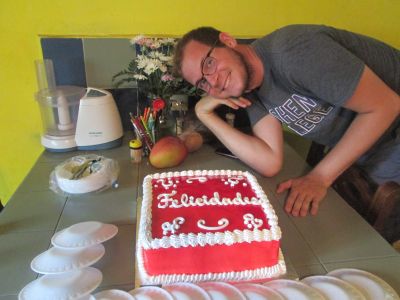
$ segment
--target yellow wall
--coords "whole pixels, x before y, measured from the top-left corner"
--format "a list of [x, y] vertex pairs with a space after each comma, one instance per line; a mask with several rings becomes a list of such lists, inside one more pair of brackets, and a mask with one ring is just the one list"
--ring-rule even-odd
[[1, 136], [0, 159], [0, 197], [4, 204], [16, 189], [41, 153], [40, 138], [41, 124], [38, 107], [34, 100], [33, 95], [37, 88], [33, 61], [41, 57], [39, 36], [132, 36], [139, 33], [158, 35], [169, 35], [178, 36], [195, 27], [203, 25], [212, 25], [239, 37], [257, 37], [284, 25], [294, 23], [310, 23], [331, 25], [359, 32], [379, 38], [400, 48], [400, 0], [246, 0], [241, 1], [235, 0], [166, 0], [111, 0], [65, 0], [1, 0], [0, 9], [0, 132]]

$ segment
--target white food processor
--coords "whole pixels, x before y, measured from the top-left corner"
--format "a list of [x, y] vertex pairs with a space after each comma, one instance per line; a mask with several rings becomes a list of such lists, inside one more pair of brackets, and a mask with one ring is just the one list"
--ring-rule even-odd
[[55, 86], [53, 63], [50, 59], [36, 61], [36, 68], [39, 90], [34, 96], [38, 102], [42, 119], [43, 133], [41, 140], [42, 145], [49, 151], [54, 152], [64, 152], [76, 150], [95, 150], [106, 149], [116, 147], [122, 145], [123, 130], [120, 116], [115, 102], [111, 94], [107, 91], [100, 89], [90, 87], [86, 88], [75, 86]]
[[41, 137], [41, 144], [48, 150], [54, 152], [63, 152], [76, 150], [77, 146], [75, 139], [76, 126], [78, 115], [80, 99], [85, 95], [86, 89], [81, 87], [71, 86], [59, 86], [61, 87], [43, 89], [36, 93], [35, 97], [39, 104], [43, 128], [43, 134]]

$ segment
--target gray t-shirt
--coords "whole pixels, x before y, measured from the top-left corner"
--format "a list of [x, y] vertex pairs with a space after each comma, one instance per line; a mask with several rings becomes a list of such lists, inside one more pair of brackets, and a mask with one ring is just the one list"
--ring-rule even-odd
[[277, 118], [295, 133], [322, 144], [329, 146], [335, 145], [342, 136], [355, 116], [353, 111], [341, 107], [352, 95], [359, 81], [365, 65], [369, 66], [383, 81], [400, 95], [400, 51], [374, 39], [354, 33], [325, 26], [315, 25], [291, 25], [278, 30], [252, 43], [252, 46], [264, 64], [264, 79], [262, 85], [255, 91], [247, 96], [255, 102], [247, 110], [252, 125], [258, 122], [261, 118], [269, 113]]

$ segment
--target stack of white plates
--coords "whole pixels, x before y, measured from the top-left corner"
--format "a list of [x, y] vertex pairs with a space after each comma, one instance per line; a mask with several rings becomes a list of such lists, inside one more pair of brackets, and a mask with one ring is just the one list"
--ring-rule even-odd
[[96, 300], [135, 300], [135, 298], [130, 294], [128, 292], [116, 289], [110, 289], [112, 290], [108, 290], [102, 291], [94, 295]]
[[45, 274], [27, 285], [19, 292], [19, 300], [51, 299], [54, 300], [63, 299], [92, 300], [97, 298], [89, 294], [99, 286], [102, 280], [102, 272], [90, 266], [102, 258], [105, 253], [105, 249], [102, 243], [117, 235], [118, 229], [115, 225], [92, 221], [75, 224], [58, 232], [53, 236], [51, 240], [53, 247], [35, 257], [31, 263], [32, 270], [40, 274]]
[[337, 269], [326, 274], [348, 283], [359, 291], [364, 297], [364, 299], [375, 299], [396, 300], [400, 300], [399, 296], [396, 292], [389, 284], [379, 277], [373, 274], [363, 270], [346, 268], [344, 269]]
[[317, 290], [301, 282], [293, 280], [281, 279], [277, 279], [266, 283], [264, 285], [271, 288], [279, 293], [284, 296], [284, 299], [291, 300], [291, 299], [300, 300], [326, 300], [322, 294]]
[[[382, 279], [371, 273], [357, 269], [338, 269], [322, 276], [311, 276], [304, 278], [300, 281], [278, 279], [262, 284], [273, 289], [282, 295], [287, 300], [366, 300], [384, 299], [387, 300], [400, 300], [400, 298], [394, 289]], [[253, 298], [256, 299], [263, 299], [261, 298]]]
[[[129, 292], [133, 299], [148, 300], [152, 299], [159, 300], [261, 300], [265, 299], [270, 300], [376, 300], [380, 299], [391, 300], [400, 300], [395, 290], [387, 283], [377, 276], [368, 272], [356, 269], [337, 269], [323, 276], [310, 276], [300, 280], [275, 279], [265, 283], [237, 283], [233, 284], [222, 282], [184, 283], [178, 283], [167, 285], [160, 287], [150, 286], [140, 287]], [[120, 299], [132, 299], [130, 298], [117, 298]]]

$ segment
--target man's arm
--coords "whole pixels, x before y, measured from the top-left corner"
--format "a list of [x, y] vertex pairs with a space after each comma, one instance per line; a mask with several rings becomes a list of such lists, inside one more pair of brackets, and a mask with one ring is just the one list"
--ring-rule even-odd
[[356, 89], [353, 95], [343, 106], [356, 112], [357, 115], [343, 136], [337, 144], [311, 172], [305, 176], [289, 180], [280, 184], [277, 191], [282, 193], [284, 190], [291, 189], [285, 205], [285, 210], [295, 216], [306, 216], [311, 205], [311, 214], [315, 215], [318, 210], [320, 202], [326, 194], [328, 188], [340, 174], [350, 166], [373, 145], [391, 124], [399, 115], [400, 111], [400, 97], [392, 90], [366, 66]]
[[279, 172], [282, 166], [283, 158], [283, 143], [282, 130], [280, 122], [271, 116], [267, 116], [263, 118], [257, 123], [253, 129], [256, 136], [248, 135], [232, 127], [214, 113], [214, 109], [220, 105], [226, 105], [234, 109], [251, 105], [251, 102], [244, 98], [239, 98], [238, 100], [224, 99], [217, 99], [210, 97], [205, 97], [198, 102], [195, 109], [198, 117], [216, 136], [224, 145], [242, 161], [257, 171], [265, 176], [272, 176]]

